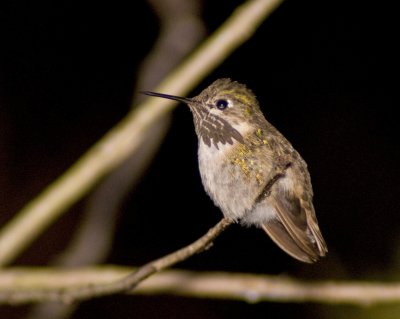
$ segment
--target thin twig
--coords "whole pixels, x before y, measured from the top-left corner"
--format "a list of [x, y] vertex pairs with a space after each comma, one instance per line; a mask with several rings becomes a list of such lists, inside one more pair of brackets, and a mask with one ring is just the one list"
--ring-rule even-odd
[[148, 263], [141, 267], [136, 271], [123, 278], [107, 284], [89, 284], [84, 286], [67, 289], [64, 287], [51, 291], [32, 288], [28, 291], [8, 291], [0, 290], [0, 301], [14, 304], [29, 301], [56, 301], [68, 303], [91, 298], [119, 293], [123, 293], [128, 292], [138, 285], [139, 283], [153, 274], [184, 260], [195, 254], [207, 249], [211, 245], [213, 240], [233, 222], [224, 218], [212, 228], [203, 236], [191, 244], [170, 254]]
[[[327, 304], [348, 304], [361, 306], [394, 303], [400, 303], [400, 282], [346, 281], [304, 281], [289, 277], [238, 273], [210, 272], [195, 272], [180, 270], [168, 270], [157, 274], [142, 283], [128, 293], [144, 295], [169, 294], [191, 297], [243, 301], [252, 303], [265, 302], [311, 302]], [[117, 281], [131, 273], [135, 269], [124, 267], [110, 266], [71, 269], [45, 268], [9, 268], [0, 272], [0, 304], [23, 304], [47, 301], [59, 301], [59, 292], [63, 289], [71, 291], [81, 286], [104, 285]]]
[[[141, 145], [144, 137], [148, 134], [147, 129], [156, 120], [171, 110], [173, 103], [163, 99], [151, 99], [144, 103], [133, 111], [98, 142], [77, 162], [63, 175], [23, 208], [0, 232], [0, 265], [4, 265], [14, 260], [27, 246], [68, 208], [85, 194], [105, 175], [116, 167]], [[231, 53], [244, 42], [249, 39], [261, 23], [283, 0], [254, 0], [243, 3], [233, 14], [213, 35], [209, 37], [199, 49], [179, 67], [166, 78], [156, 91], [179, 95], [183, 95], [197, 84], [207, 74], [219, 64]]]

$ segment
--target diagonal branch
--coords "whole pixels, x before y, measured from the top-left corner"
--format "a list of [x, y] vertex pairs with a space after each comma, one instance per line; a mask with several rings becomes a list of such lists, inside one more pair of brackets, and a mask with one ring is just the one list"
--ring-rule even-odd
[[[63, 175], [23, 208], [0, 232], [0, 266], [11, 262], [39, 236], [49, 225], [60, 217], [62, 213], [85, 194], [103, 177], [115, 168], [131, 154], [139, 148], [154, 121], [171, 111], [173, 103], [162, 99], [147, 101], [139, 106], [128, 115], [89, 150]], [[162, 92], [169, 92], [176, 95], [183, 95], [190, 90], [237, 48], [252, 36], [262, 21], [284, 0], [251, 0], [238, 7], [229, 19], [192, 54], [184, 63], [168, 76], [165, 80], [156, 90]]]
[[92, 298], [119, 293], [124, 293], [128, 292], [134, 288], [141, 282], [153, 274], [171, 266], [207, 249], [212, 243], [214, 239], [230, 225], [233, 223], [229, 220], [224, 218], [219, 222], [204, 235], [200, 238], [191, 244], [172, 253], [148, 263], [139, 268], [134, 272], [122, 278], [107, 284], [95, 284], [91, 283], [84, 286], [69, 288], [63, 287], [53, 290], [47, 290], [37, 289], [30, 287], [29, 291], [23, 290], [19, 291], [14, 289], [11, 291], [0, 289], [0, 302], [6, 302], [12, 304], [25, 302], [54, 301], [69, 303]]

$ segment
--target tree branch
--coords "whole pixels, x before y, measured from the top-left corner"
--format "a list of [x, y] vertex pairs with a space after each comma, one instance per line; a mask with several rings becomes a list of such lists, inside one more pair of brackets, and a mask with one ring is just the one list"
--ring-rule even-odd
[[[275, 302], [311, 302], [327, 304], [349, 304], [361, 306], [379, 304], [400, 303], [400, 283], [357, 281], [302, 281], [291, 277], [234, 273], [206, 272], [202, 273], [180, 270], [168, 270], [153, 276], [136, 287], [130, 294], [154, 295], [159, 294], [171, 294], [192, 297], [243, 301], [253, 303], [270, 301]], [[47, 301], [60, 301], [60, 290], [71, 291], [76, 290], [83, 286], [104, 285], [119, 281], [135, 269], [130, 268], [114, 266], [102, 266], [73, 269], [41, 268], [11, 268], [0, 272], [0, 304], [23, 304]]]
[[214, 239], [233, 222], [224, 218], [212, 228], [203, 236], [191, 244], [170, 254], [153, 261], [146, 264], [127, 276], [110, 283], [104, 284], [89, 283], [83, 286], [70, 288], [62, 286], [57, 289], [49, 290], [38, 289], [33, 285], [27, 290], [18, 291], [13, 288], [9, 291], [5, 290], [3, 285], [0, 289], [0, 302], [5, 302], [14, 304], [16, 303], [40, 301], [56, 301], [70, 303], [75, 301], [119, 293], [124, 293], [129, 291], [136, 287], [139, 283], [153, 274], [171, 266], [190, 257], [195, 254], [201, 252], [209, 247]]

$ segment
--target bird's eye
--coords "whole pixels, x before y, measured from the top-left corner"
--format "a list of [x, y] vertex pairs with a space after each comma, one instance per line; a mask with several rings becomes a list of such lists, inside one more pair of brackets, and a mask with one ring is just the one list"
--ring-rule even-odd
[[223, 110], [227, 108], [229, 104], [229, 102], [228, 101], [223, 99], [218, 99], [220, 100], [217, 100], [215, 104], [216, 106], [219, 110]]

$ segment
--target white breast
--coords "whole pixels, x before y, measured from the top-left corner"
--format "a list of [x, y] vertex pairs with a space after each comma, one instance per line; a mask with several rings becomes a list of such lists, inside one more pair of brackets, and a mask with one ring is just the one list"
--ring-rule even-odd
[[206, 191], [215, 203], [222, 211], [225, 216], [235, 220], [242, 218], [246, 211], [248, 211], [253, 205], [255, 194], [250, 193], [254, 189], [246, 186], [248, 186], [243, 178], [243, 172], [237, 166], [233, 166], [228, 160], [227, 154], [236, 142], [232, 145], [228, 144], [218, 144], [218, 150], [212, 143], [211, 147], [207, 146], [204, 142], [200, 141], [198, 153], [201, 178]]

